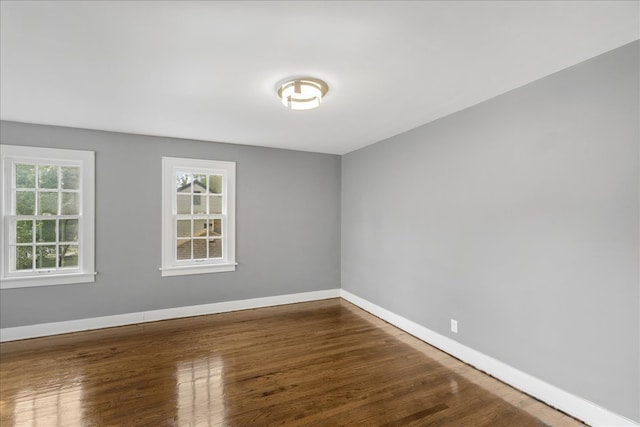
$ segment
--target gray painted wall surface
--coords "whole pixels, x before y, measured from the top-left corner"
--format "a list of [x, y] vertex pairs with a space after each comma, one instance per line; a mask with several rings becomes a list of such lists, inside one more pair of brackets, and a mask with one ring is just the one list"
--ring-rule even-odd
[[[7, 144], [94, 150], [96, 154], [96, 264], [98, 275], [94, 284], [84, 284], [1, 290], [0, 323], [3, 328], [17, 326], [243, 299], [340, 288], [340, 156], [197, 141], [154, 137], [7, 122], [1, 122], [1, 143]], [[237, 161], [237, 260], [239, 264], [236, 272], [170, 277], [160, 277], [161, 246], [161, 156]]]
[[[640, 422], [639, 147], [639, 42], [635, 42], [463, 111], [347, 155], [342, 159], [342, 287], [350, 292], [556, 386], [624, 416]], [[459, 334], [450, 333], [450, 318], [459, 320]]]

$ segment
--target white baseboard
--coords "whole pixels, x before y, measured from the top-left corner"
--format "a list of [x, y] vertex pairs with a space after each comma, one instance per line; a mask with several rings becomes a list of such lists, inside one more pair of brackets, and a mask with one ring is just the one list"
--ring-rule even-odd
[[272, 306], [340, 297], [340, 289], [326, 290], [249, 299], [156, 310], [108, 316], [14, 327], [0, 329], [0, 342], [10, 341], [76, 332], [96, 329], [128, 325], [177, 318], [219, 313], [240, 310]]
[[50, 323], [38, 324], [15, 327], [5, 328], [0, 329], [0, 342], [10, 341], [33, 338], [97, 329], [127, 325], [139, 323], [143, 322], [143, 313], [129, 313], [125, 314], [107, 316], [66, 321]]
[[303, 293], [274, 296], [224, 302], [173, 308], [149, 311], [143, 313], [145, 322], [194, 316], [221, 313], [249, 309], [312, 301], [340, 297], [340, 289], [329, 289], [331, 290], [315, 291]]
[[567, 392], [484, 354], [444, 336], [355, 295], [341, 289], [340, 294], [342, 298], [429, 344], [434, 346], [476, 368], [485, 372], [518, 389], [595, 427], [640, 426], [635, 422], [601, 407], [591, 402]]

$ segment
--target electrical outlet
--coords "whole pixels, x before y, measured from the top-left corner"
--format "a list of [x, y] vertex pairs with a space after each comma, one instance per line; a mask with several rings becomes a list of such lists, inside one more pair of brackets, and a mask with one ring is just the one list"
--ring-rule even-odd
[[453, 319], [451, 319], [451, 331], [454, 333], [458, 333], [458, 324], [457, 320]]

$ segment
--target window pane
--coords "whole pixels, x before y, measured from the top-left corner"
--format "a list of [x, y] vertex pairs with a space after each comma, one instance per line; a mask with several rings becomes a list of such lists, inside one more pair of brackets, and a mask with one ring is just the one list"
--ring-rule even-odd
[[62, 180], [61, 185], [62, 189], [80, 189], [80, 167], [61, 167], [62, 176]]
[[220, 175], [210, 175], [209, 178], [209, 189], [210, 193], [221, 194], [222, 192], [222, 176]]
[[176, 191], [179, 193], [191, 193], [191, 183], [193, 179], [192, 174], [181, 172], [176, 173]]
[[16, 188], [35, 188], [35, 165], [16, 164]]
[[212, 214], [222, 214], [222, 196], [209, 196], [209, 213]]
[[193, 191], [196, 192], [201, 192], [206, 193], [207, 189], [206, 186], [207, 184], [206, 179], [206, 175], [202, 174], [195, 174], [197, 175], [193, 175]]
[[55, 268], [57, 263], [56, 260], [56, 245], [48, 245], [46, 246], [36, 246], [36, 268]]
[[38, 180], [39, 184], [39, 188], [54, 189], [58, 189], [58, 166], [48, 165], [42, 165], [38, 167], [39, 173]]
[[194, 227], [193, 236], [196, 237], [206, 237], [207, 235], [208, 221], [203, 219], [201, 220], [194, 220]]
[[177, 242], [177, 250], [176, 252], [177, 256], [177, 260], [186, 260], [191, 259], [191, 240], [182, 239], [178, 239]]
[[78, 267], [78, 245], [65, 245], [60, 247], [60, 257], [61, 263], [60, 267]]
[[178, 220], [177, 223], [177, 237], [191, 237], [191, 220]]
[[16, 215], [35, 215], [35, 191], [16, 191]]
[[220, 219], [214, 219], [213, 221], [211, 233], [212, 236], [221, 236], [222, 234], [222, 220]]
[[[193, 197], [193, 204], [194, 214], [205, 214], [206, 212], [206, 203], [201, 202], [203, 198], [200, 194], [194, 194]], [[200, 192], [196, 191], [196, 193]]]
[[79, 193], [74, 193], [64, 192], [61, 193], [62, 197], [62, 201], [61, 212], [62, 215], [79, 215]]
[[44, 215], [49, 214], [54, 215], [58, 214], [58, 192], [38, 192], [38, 215]]
[[213, 240], [209, 240], [209, 258], [221, 258], [222, 256], [222, 239], [211, 239]]
[[33, 224], [33, 220], [22, 220], [16, 222], [16, 243], [33, 243], [33, 230], [32, 228]]
[[36, 220], [36, 242], [56, 242], [56, 220]]
[[196, 259], [202, 259], [207, 258], [207, 240], [203, 238], [199, 239], [194, 239], [193, 242], [193, 258]]
[[16, 270], [29, 270], [33, 269], [33, 250], [32, 246], [17, 246], [16, 249]]
[[59, 222], [59, 242], [78, 242], [78, 227], [79, 221], [76, 219], [68, 219], [62, 220], [62, 218]]
[[177, 214], [191, 214], [191, 196], [187, 195], [177, 195]]

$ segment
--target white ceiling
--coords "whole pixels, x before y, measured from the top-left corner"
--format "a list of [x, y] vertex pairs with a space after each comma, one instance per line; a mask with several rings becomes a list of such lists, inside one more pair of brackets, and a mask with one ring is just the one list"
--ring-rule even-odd
[[[470, 106], [640, 38], [640, 1], [331, 1], [227, 2], [153, 1], [61, 1], [1, 1], [1, 119], [7, 120], [342, 154], [389, 137]], [[287, 111], [281, 104], [274, 87], [283, 79], [298, 74], [324, 79], [331, 86], [321, 108], [309, 111]]]

